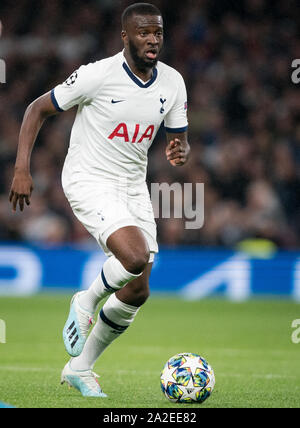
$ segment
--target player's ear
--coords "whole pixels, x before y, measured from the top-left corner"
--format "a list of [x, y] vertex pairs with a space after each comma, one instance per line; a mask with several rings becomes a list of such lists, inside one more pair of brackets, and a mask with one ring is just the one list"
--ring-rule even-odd
[[128, 40], [128, 38], [126, 30], [122, 30], [121, 33], [121, 37], [123, 41], [123, 42], [127, 42]]

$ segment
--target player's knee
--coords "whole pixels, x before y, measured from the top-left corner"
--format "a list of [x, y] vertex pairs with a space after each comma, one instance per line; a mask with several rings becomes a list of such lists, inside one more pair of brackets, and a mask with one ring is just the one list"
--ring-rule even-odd
[[148, 299], [150, 294], [149, 291], [145, 291], [141, 293], [137, 296], [137, 305], [135, 306], [139, 306], [138, 307], [143, 305], [147, 300]]
[[123, 262], [123, 265], [127, 271], [132, 273], [134, 274], [138, 274], [144, 271], [149, 261], [150, 253], [148, 249], [144, 249], [144, 250], [135, 251], [129, 254], [127, 254]]

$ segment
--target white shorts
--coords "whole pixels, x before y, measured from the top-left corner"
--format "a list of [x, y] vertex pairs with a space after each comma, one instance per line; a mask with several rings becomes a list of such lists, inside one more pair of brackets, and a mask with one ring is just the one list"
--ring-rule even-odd
[[105, 244], [110, 235], [121, 227], [130, 226], [137, 226], [143, 233], [149, 246], [150, 254], [149, 262], [153, 262], [154, 254], [158, 252], [158, 247], [156, 238], [157, 233], [153, 210], [148, 189], [146, 183], [135, 185], [125, 185], [120, 182], [115, 183], [106, 181], [96, 182], [86, 179], [79, 178], [75, 179], [76, 174], [72, 176], [72, 181], [67, 179], [64, 175], [62, 181], [64, 192], [70, 204], [75, 215], [89, 232], [97, 241], [107, 256], [111, 256], [112, 254]]

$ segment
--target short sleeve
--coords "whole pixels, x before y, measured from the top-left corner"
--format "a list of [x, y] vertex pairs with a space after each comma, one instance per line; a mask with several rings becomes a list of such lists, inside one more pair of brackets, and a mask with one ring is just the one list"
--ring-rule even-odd
[[173, 133], [182, 132], [186, 131], [188, 127], [187, 112], [187, 94], [185, 84], [182, 77], [178, 72], [177, 94], [176, 98], [172, 107], [165, 117], [164, 120], [164, 125], [167, 132]]
[[87, 65], [83, 65], [72, 73], [67, 79], [66, 81], [52, 89], [51, 94], [51, 98], [55, 108], [59, 111], [64, 111], [69, 109], [76, 105], [90, 102], [98, 91], [101, 83], [101, 74], [97, 68], [95, 63], [91, 63]]

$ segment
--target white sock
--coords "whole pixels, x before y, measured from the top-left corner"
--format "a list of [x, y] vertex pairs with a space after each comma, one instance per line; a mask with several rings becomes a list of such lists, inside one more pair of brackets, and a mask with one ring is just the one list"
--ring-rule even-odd
[[71, 368], [75, 370], [87, 370], [92, 369], [96, 361], [103, 352], [120, 334], [124, 332], [133, 321], [139, 309], [139, 307], [132, 306], [124, 303], [117, 298], [113, 293], [105, 303], [99, 314], [98, 319], [84, 346], [81, 354], [77, 357], [72, 358], [71, 363]]
[[127, 271], [120, 262], [115, 256], [111, 256], [106, 260], [104, 264], [101, 272], [94, 281], [86, 292], [81, 294], [79, 298], [80, 305], [86, 310], [92, 313], [95, 312], [97, 306], [100, 301], [108, 295], [113, 293], [124, 286], [125, 284], [141, 275], [142, 274], [133, 274]]

